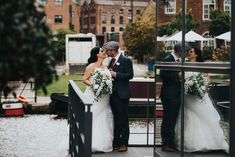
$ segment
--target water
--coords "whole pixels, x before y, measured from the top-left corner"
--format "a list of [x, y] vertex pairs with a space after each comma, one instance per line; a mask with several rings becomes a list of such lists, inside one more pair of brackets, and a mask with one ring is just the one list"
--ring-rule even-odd
[[[65, 157], [69, 154], [67, 153], [69, 140], [68, 130], [67, 119], [54, 119], [57, 115], [47, 115], [26, 115], [23, 117], [16, 117], [0, 118], [0, 157]], [[131, 144], [146, 144], [147, 140], [146, 129], [148, 124], [144, 121], [131, 121], [130, 124], [130, 129], [132, 133], [138, 133], [136, 134], [131, 134], [129, 142]], [[149, 126], [149, 130], [150, 134], [148, 139], [149, 144], [153, 144], [153, 122], [151, 122]], [[145, 134], [138, 134], [143, 133]]]
[[67, 154], [68, 144], [69, 140], [67, 120], [65, 119], [54, 119], [55, 115], [27, 115], [23, 117], [5, 118], [0, 118], [0, 157], [65, 157]]

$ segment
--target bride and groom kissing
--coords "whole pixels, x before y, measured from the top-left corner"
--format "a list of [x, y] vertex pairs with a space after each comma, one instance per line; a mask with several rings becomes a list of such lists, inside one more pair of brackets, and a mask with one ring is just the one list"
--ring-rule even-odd
[[[130, 95], [129, 80], [133, 78], [133, 68], [132, 61], [128, 58], [123, 55], [119, 52], [119, 47], [118, 43], [114, 41], [111, 41], [104, 44], [102, 48], [96, 47], [91, 50], [86, 69], [85, 70], [83, 78], [83, 82], [87, 85], [86, 91], [85, 89], [84, 94], [88, 98], [93, 100], [93, 104], [91, 110], [93, 115], [92, 120], [92, 153], [103, 152], [110, 152], [115, 150], [119, 152], [125, 152], [128, 150], [129, 130], [128, 111], [128, 107]], [[105, 60], [107, 60], [107, 57], [111, 57], [113, 59], [107, 64], [105, 64]]]
[[[206, 152], [216, 150], [223, 150], [228, 153], [229, 149], [228, 143], [225, 141], [225, 137], [222, 129], [220, 125], [220, 116], [216, 109], [213, 105], [211, 99], [206, 91], [201, 93], [201, 95], [197, 95], [202, 91], [197, 91], [194, 86], [190, 94], [190, 89], [186, 90], [185, 87], [184, 108], [184, 145], [183, 150], [186, 152]], [[162, 86], [160, 96], [163, 107], [164, 112], [161, 127], [162, 151], [172, 152], [180, 150], [181, 132], [181, 115], [180, 111], [181, 99], [181, 83], [180, 79], [179, 71], [167, 70], [160, 70], [160, 77], [162, 81]], [[185, 43], [185, 50], [187, 59], [191, 62], [203, 62], [201, 51], [197, 48], [193, 48], [187, 43]], [[174, 46], [174, 51], [167, 56], [162, 60], [165, 62], [175, 62], [181, 57], [182, 47], [182, 43], [180, 42]], [[192, 79], [203, 75], [203, 73], [197, 72], [185, 72], [185, 85], [192, 85]], [[196, 87], [199, 88], [199, 83], [196, 83]]]

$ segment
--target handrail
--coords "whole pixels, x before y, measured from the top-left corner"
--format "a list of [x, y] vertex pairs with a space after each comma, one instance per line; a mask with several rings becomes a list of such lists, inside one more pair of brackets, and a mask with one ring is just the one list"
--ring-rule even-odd
[[176, 62], [158, 62], [155, 66], [156, 69], [172, 70], [176, 70], [180, 71], [180, 70], [184, 69], [184, 71], [194, 71], [203, 72], [218, 73], [229, 74], [231, 69], [230, 64], [230, 62], [193, 62], [182, 62], [184, 63]]
[[69, 91], [69, 103], [68, 114], [69, 132], [69, 153], [71, 157], [91, 157], [92, 155], [91, 147], [92, 131], [92, 113], [90, 110], [91, 104], [92, 106], [92, 101], [86, 97], [83, 93], [78, 87], [74, 81], [70, 80], [68, 85]]

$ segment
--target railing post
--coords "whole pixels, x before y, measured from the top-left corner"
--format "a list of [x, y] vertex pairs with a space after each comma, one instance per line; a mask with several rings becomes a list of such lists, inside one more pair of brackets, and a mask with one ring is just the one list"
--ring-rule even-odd
[[68, 112], [69, 116], [68, 120], [69, 126], [69, 154], [73, 157], [91, 157], [92, 155], [91, 147], [92, 131], [92, 113], [90, 109], [92, 102], [84, 98], [83, 92], [78, 88], [74, 81], [70, 81], [69, 84], [69, 107]]

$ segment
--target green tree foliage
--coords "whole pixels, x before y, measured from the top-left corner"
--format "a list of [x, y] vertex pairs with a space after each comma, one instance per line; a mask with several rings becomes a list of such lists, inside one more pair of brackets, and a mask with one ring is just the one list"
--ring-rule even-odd
[[[158, 36], [168, 35], [172, 35], [174, 33], [178, 31], [181, 31], [182, 29], [182, 11], [179, 11], [175, 16], [173, 20], [171, 22], [164, 24], [160, 26], [158, 26], [157, 30], [158, 32], [157, 31]], [[186, 32], [191, 31], [189, 30], [193, 30], [199, 26], [199, 22], [194, 20], [193, 17], [192, 12], [190, 11], [188, 11], [186, 15]]]
[[0, 3], [0, 37], [1, 35], [0, 42], [1, 44], [0, 49], [1, 53], [0, 62], [0, 82], [1, 92], [8, 88], [7, 87], [8, 81], [22, 80], [25, 81], [33, 77], [36, 83], [35, 87], [45, 89], [45, 85], [51, 83], [53, 79], [56, 74], [55, 68], [55, 63], [53, 55], [53, 48], [51, 45], [52, 40], [52, 36], [49, 29], [45, 23], [45, 15], [43, 9], [34, 2], [36, 1], [28, 0], [1, 0]]
[[52, 42], [53, 48], [54, 46], [54, 51], [53, 51], [55, 58], [56, 64], [63, 64], [65, 60], [65, 38], [66, 34], [74, 34], [75, 32], [65, 29], [59, 29], [55, 32], [54, 37], [55, 40]]
[[127, 26], [123, 34], [123, 39], [129, 55], [131, 55], [135, 58], [137, 58], [139, 62], [143, 62], [143, 56], [148, 54], [153, 55], [154, 55], [154, 46], [153, 48], [154, 42], [154, 25], [151, 23], [146, 22], [142, 22], [139, 20], [138, 20], [135, 22], [127, 25]]
[[231, 20], [229, 15], [222, 10], [218, 9], [214, 9], [216, 10], [211, 10], [210, 12], [210, 16], [211, 20], [209, 26], [209, 31], [211, 35], [217, 36], [230, 30], [230, 26]]

